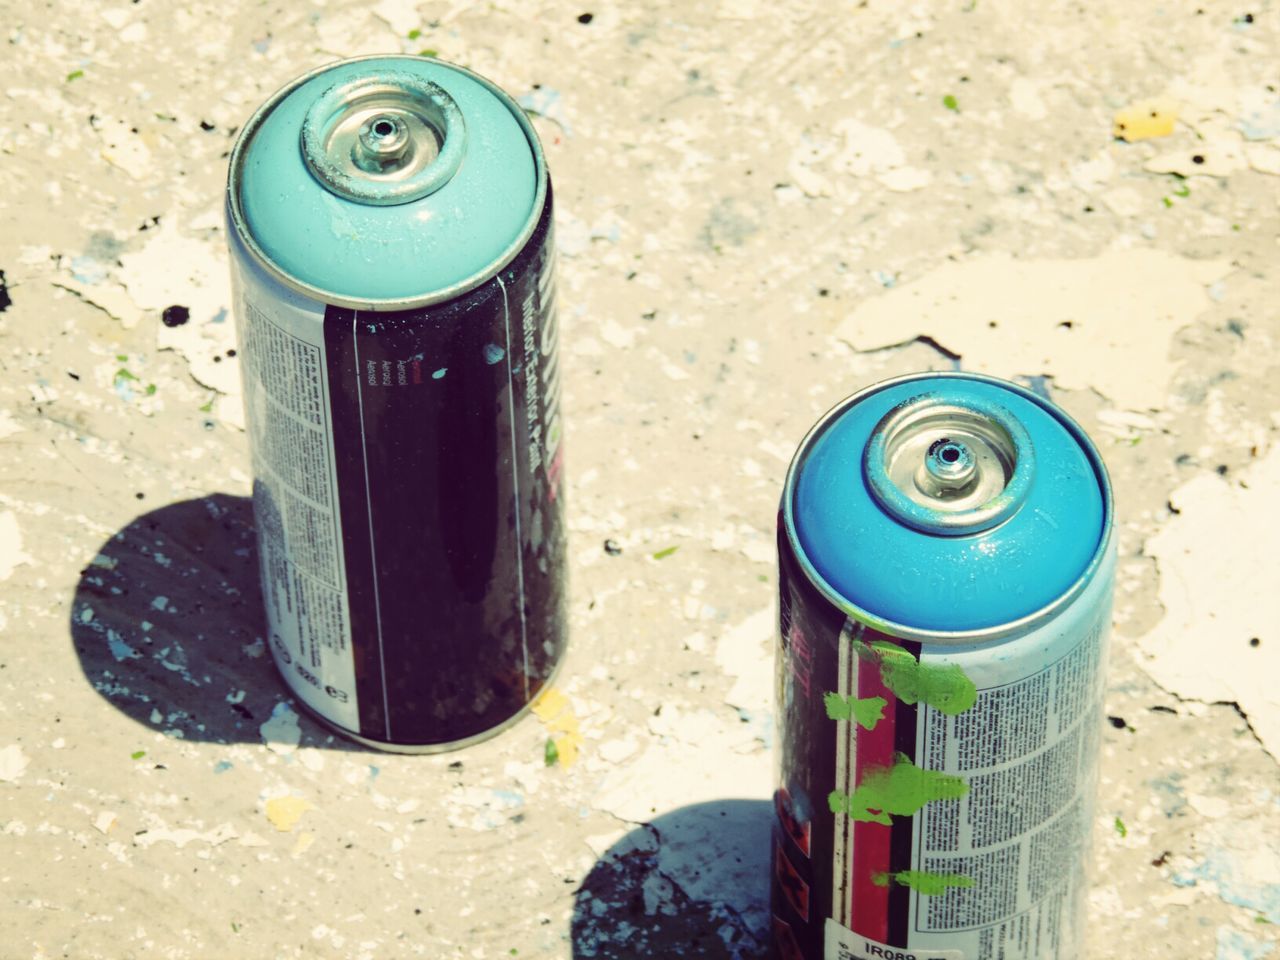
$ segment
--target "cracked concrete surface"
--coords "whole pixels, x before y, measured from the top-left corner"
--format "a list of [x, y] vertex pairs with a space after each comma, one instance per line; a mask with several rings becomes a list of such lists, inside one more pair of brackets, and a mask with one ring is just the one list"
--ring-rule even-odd
[[[1273, 496], [1278, 403], [1280, 98], [1275, 87], [1276, 13], [1270, 6], [968, 2], [629, 4], [475, 2], [62, 3], [6, 10], [0, 133], [0, 761], [0, 952], [17, 957], [761, 957], [764, 940], [771, 749], [767, 615], [775, 583], [772, 528], [786, 461], [811, 423], [840, 398], [884, 376], [953, 365], [1042, 382], [1097, 440], [1112, 472], [1119, 506], [1120, 564], [1088, 940], [1094, 957], [1242, 960], [1271, 953], [1280, 921], [1280, 779], [1276, 768]], [[227, 151], [254, 107], [293, 76], [340, 56], [423, 51], [475, 68], [521, 99], [543, 138], [557, 191], [573, 590], [572, 647], [555, 703], [491, 742], [437, 758], [386, 757], [334, 739], [294, 707], [264, 654], [221, 212]], [[1160, 137], [1114, 127], [1148, 99], [1161, 103]]]

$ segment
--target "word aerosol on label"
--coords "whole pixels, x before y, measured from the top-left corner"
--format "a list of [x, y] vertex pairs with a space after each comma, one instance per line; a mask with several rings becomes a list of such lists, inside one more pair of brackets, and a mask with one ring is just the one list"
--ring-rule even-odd
[[427, 58], [389, 56], [340, 61], [300, 78], [272, 96], [245, 126], [231, 157], [227, 202], [234, 296], [239, 328], [262, 582], [272, 654], [291, 691], [321, 720], [352, 739], [383, 749], [418, 753], [455, 747], [495, 733], [521, 715], [558, 667], [565, 645], [565, 548], [562, 518], [562, 456], [550, 182], [537, 136], [520, 108], [492, 84], [467, 70]]
[[779, 518], [780, 626], [777, 685], [780, 752], [771, 896], [774, 957], [785, 960], [1070, 960], [1080, 954], [1092, 806], [1096, 785], [1115, 557], [1109, 482], [1100, 457], [1080, 428], [1053, 404], [1020, 387], [986, 377], [958, 374], [917, 374], [876, 385], [839, 404], [806, 436], [790, 468]]

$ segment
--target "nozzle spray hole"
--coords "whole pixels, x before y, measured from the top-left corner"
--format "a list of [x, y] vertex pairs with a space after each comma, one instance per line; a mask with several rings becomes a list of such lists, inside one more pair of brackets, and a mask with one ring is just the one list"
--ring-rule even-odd
[[956, 447], [952, 446], [945, 446], [940, 452], [939, 456], [945, 463], [954, 463], [959, 459], [960, 454]]
[[386, 138], [392, 136], [396, 131], [396, 127], [394, 123], [387, 119], [379, 119], [373, 126], [373, 131], [376, 136], [380, 138]]

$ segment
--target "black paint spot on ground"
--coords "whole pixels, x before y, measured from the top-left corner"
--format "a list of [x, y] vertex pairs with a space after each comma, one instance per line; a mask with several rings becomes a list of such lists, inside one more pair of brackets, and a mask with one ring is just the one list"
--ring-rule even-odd
[[580, 14], [577, 18], [578, 22], [585, 25], [591, 23], [594, 18], [593, 14], [589, 12]]
[[162, 316], [162, 321], [164, 325], [171, 328], [182, 326], [188, 322], [190, 318], [190, 312], [187, 307], [179, 305], [173, 305], [164, 309]]
[[3, 313], [12, 304], [5, 278], [4, 270], [0, 270], [0, 313]]

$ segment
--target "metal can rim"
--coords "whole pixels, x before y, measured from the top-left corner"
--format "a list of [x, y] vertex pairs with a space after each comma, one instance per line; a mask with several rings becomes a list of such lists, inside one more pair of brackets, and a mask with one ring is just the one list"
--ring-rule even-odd
[[[1109, 474], [1096, 446], [1075, 420], [1057, 405], [1021, 385], [993, 376], [962, 371], [930, 371], [899, 376], [874, 383], [839, 402], [824, 414], [803, 438], [788, 467], [782, 499], [781, 512], [787, 543], [808, 580], [834, 606], [854, 619], [888, 635], [904, 640], [951, 645], [980, 644], [1024, 633], [1054, 617], [1084, 592], [1105, 560], [1114, 538], [1114, 506]], [[819, 437], [846, 411], [872, 395], [905, 383], [930, 379], [965, 380], [989, 384], [1009, 391], [1035, 404], [1057, 420], [1079, 445], [1092, 466], [1102, 494], [1104, 532], [1089, 563], [1068, 589], [1040, 609], [1017, 619], [990, 627], [961, 631], [936, 631], [917, 628], [881, 617], [851, 602], [832, 587], [811, 563], [799, 539], [793, 512], [796, 479], [801, 464]]]
[[490, 80], [465, 67], [443, 60], [437, 62], [472, 79], [491, 92], [512, 114], [526, 137], [533, 157], [536, 179], [533, 207], [524, 227], [493, 261], [481, 270], [448, 287], [415, 297], [370, 299], [352, 298], [302, 281], [277, 264], [258, 244], [244, 216], [238, 189], [249, 144], [272, 111], [298, 87], [337, 67], [367, 61], [421, 61], [425, 58], [409, 54], [373, 54], [332, 61], [305, 73], [281, 87], [261, 104], [240, 131], [230, 157], [226, 190], [228, 220], [255, 262], [271, 276], [288, 288], [324, 303], [346, 308], [379, 312], [419, 308], [452, 300], [482, 285], [511, 263], [535, 232], [547, 199], [548, 175], [542, 145], [528, 117], [511, 96]]

